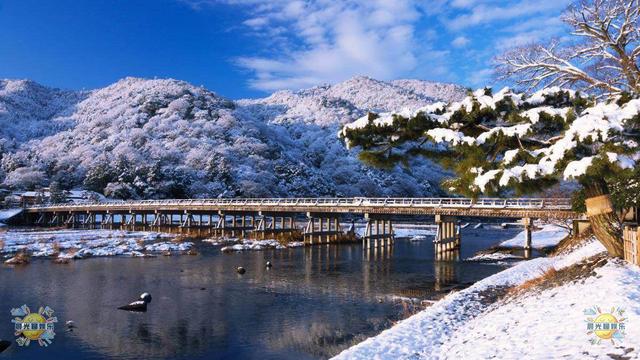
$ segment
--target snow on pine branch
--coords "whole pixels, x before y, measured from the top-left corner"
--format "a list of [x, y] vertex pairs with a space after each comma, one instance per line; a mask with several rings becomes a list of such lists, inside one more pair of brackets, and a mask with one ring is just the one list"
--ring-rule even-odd
[[404, 111], [400, 114], [386, 113], [379, 118], [369, 115], [343, 127], [340, 133], [350, 147], [361, 146], [365, 151], [376, 150], [375, 146], [362, 140], [379, 126], [384, 126], [386, 131], [383, 136], [395, 136], [391, 140], [377, 143], [391, 144], [398, 139], [396, 132], [412, 130], [402, 127], [410, 123], [416, 129], [424, 129], [420, 141], [413, 141], [411, 145], [418, 147], [433, 145], [434, 149], [445, 149], [453, 157], [468, 158], [470, 153], [479, 154], [485, 159], [468, 165], [454, 164], [459, 180], [470, 177], [470, 181], [457, 183], [467, 188], [458, 191], [485, 192], [531, 180], [552, 179], [582, 179], [593, 165], [607, 166], [613, 169], [632, 169], [640, 158], [639, 139], [640, 99], [624, 100], [619, 97], [606, 102], [598, 102], [570, 90], [553, 87], [539, 91], [529, 96], [513, 93], [508, 87], [493, 95], [490, 89], [480, 89], [458, 102], [418, 109], [412, 112]]

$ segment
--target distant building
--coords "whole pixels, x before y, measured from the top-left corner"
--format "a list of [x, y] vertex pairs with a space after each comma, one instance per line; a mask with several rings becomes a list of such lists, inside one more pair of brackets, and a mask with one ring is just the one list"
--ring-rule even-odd
[[[23, 207], [31, 205], [45, 204], [51, 202], [51, 194], [49, 188], [44, 188], [34, 191], [13, 192], [4, 197], [4, 207]], [[104, 196], [95, 192], [86, 190], [69, 190], [64, 192], [64, 203], [84, 203], [107, 200]]]

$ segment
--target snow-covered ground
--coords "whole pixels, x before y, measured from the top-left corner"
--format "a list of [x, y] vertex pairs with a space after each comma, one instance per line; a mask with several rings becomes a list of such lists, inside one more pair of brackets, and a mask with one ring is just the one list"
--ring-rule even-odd
[[[567, 229], [554, 224], [544, 224], [541, 230], [532, 232], [532, 247], [537, 249], [555, 246], [556, 245], [569, 234]], [[503, 242], [498, 246], [510, 248], [524, 247], [526, 242], [526, 235], [525, 231], [523, 231], [513, 238]]]
[[[513, 286], [538, 277], [551, 267], [560, 270], [577, 263], [584, 259], [604, 252], [604, 248], [599, 242], [592, 240], [566, 254], [520, 262], [515, 266], [482, 280], [467, 289], [449, 295], [425, 310], [401, 322], [380, 334], [342, 352], [336, 359], [478, 359], [489, 358], [508, 359], [597, 358], [612, 354], [621, 355], [626, 352], [625, 348], [638, 348], [640, 308], [640, 268], [611, 259], [605, 266], [595, 269], [595, 274], [584, 279], [536, 292], [526, 293], [509, 301], [499, 301], [490, 305], [483, 301], [483, 294], [497, 287]], [[620, 307], [626, 310], [627, 331], [622, 346], [605, 342], [599, 345], [593, 345], [588, 341], [594, 336], [587, 334], [587, 317], [582, 311], [597, 305], [603, 308]], [[635, 350], [625, 355], [631, 358], [639, 358], [639, 352]]]
[[[502, 359], [521, 358], [541, 359], [546, 358], [615, 358], [611, 355], [625, 355], [625, 348], [636, 348], [630, 353], [626, 354], [630, 360], [640, 358], [638, 347], [640, 335], [640, 324], [637, 320], [640, 316], [640, 268], [629, 265], [621, 261], [610, 261], [604, 266], [595, 270], [596, 275], [586, 279], [525, 296], [501, 306], [493, 306], [482, 315], [465, 323], [463, 330], [454, 333], [440, 349], [439, 353], [448, 358], [498, 358]], [[591, 344], [589, 340], [597, 337], [593, 335], [587, 335], [585, 310], [597, 305], [607, 312], [613, 307], [620, 307], [626, 311], [626, 335], [621, 343], [612, 344], [605, 340], [600, 345]]]
[[296, 241], [283, 245], [275, 239], [253, 240], [249, 239], [227, 238], [220, 239], [218, 238], [202, 240], [216, 246], [223, 246], [219, 249], [223, 252], [233, 252], [251, 250], [282, 249], [298, 247], [304, 246], [304, 243]]
[[428, 226], [418, 227], [407, 225], [395, 225], [393, 230], [395, 237], [411, 237], [422, 236], [427, 238], [435, 236], [437, 231], [435, 226]]
[[0, 210], [0, 223], [2, 223], [9, 219], [18, 214], [23, 210], [21, 209], [4, 209]]
[[0, 233], [0, 253], [8, 257], [18, 252], [25, 252], [34, 257], [44, 257], [57, 255], [61, 258], [81, 258], [93, 256], [144, 256], [150, 253], [188, 251], [194, 244], [190, 242], [170, 242], [176, 235], [150, 232], [133, 232], [109, 230], [66, 230], [44, 231], [21, 231], [12, 230]]
[[482, 253], [466, 259], [466, 261], [490, 261], [509, 260], [524, 259], [520, 256], [501, 252], [496, 252], [494, 253]]

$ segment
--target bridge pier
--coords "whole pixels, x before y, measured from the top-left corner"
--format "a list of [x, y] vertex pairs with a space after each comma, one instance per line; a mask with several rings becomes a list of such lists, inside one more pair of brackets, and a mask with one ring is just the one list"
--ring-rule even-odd
[[459, 249], [461, 245], [461, 238], [459, 226], [458, 226], [456, 217], [439, 215], [435, 215], [435, 222], [438, 227], [436, 236], [434, 240], [436, 254], [439, 253]]
[[343, 233], [340, 223], [340, 214], [330, 213], [323, 213], [307, 212], [308, 221], [303, 233], [303, 239], [305, 243], [310, 245], [323, 243], [323, 238], [327, 240], [324, 243], [337, 242], [341, 240], [341, 236]]
[[[220, 231], [223, 237], [227, 234], [234, 236], [239, 235], [244, 237], [248, 231], [256, 230], [255, 223], [256, 212], [246, 211], [218, 211], [218, 222], [214, 227], [216, 232]], [[251, 219], [250, 224], [248, 224], [247, 218]], [[230, 222], [228, 221], [228, 217], [231, 217]], [[211, 220], [209, 220], [210, 224]]]
[[293, 233], [297, 231], [294, 219], [295, 213], [288, 212], [258, 211], [257, 214], [258, 219], [256, 224], [256, 215], [251, 215], [250, 219], [252, 224], [251, 227], [256, 235], [262, 239], [266, 239], [268, 235], [273, 236], [277, 236], [277, 234], [282, 234]]
[[526, 252], [527, 251], [531, 250], [532, 246], [532, 230], [533, 222], [531, 218], [522, 218], [522, 223], [525, 229], [525, 244], [524, 248]]
[[192, 227], [193, 221], [193, 215], [190, 213], [186, 211], [184, 212], [185, 213], [180, 215], [181, 221], [180, 227], [184, 228], [188, 228]]
[[390, 217], [380, 214], [375, 214], [365, 213], [365, 218], [367, 222], [365, 229], [365, 233], [363, 237], [363, 248], [376, 248], [379, 246], [388, 246], [394, 243], [394, 239], [393, 226]]
[[75, 228], [76, 213], [70, 212], [68, 216], [64, 222], [65, 222], [65, 225], [72, 227], [70, 228]]

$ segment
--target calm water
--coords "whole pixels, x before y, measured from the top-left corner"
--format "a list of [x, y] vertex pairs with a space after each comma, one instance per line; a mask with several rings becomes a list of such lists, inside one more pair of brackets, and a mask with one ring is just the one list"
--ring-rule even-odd
[[[394, 322], [409, 315], [405, 305], [393, 300], [395, 296], [429, 298], [455, 284], [475, 282], [504, 268], [498, 266], [458, 261], [435, 261], [430, 236], [427, 241], [396, 240], [393, 249], [363, 251], [361, 245], [336, 245], [256, 252], [221, 254], [218, 248], [205, 243], [196, 244], [201, 255], [146, 258], [97, 258], [75, 261], [67, 265], [54, 264], [48, 260], [35, 260], [29, 265], [12, 268], [0, 265], [0, 339], [13, 339], [10, 309], [26, 303], [33, 309], [46, 304], [54, 309], [59, 320], [54, 341], [48, 348], [41, 348], [34, 342], [27, 348], [20, 348], [14, 343], [0, 358], [131, 359], [227, 359], [306, 359], [327, 358], [354, 344], [391, 326]], [[514, 236], [519, 230], [478, 230], [464, 229], [460, 258], [465, 258], [500, 241]], [[145, 290], [154, 296], [147, 313], [129, 313], [115, 308], [137, 298]], [[72, 332], [65, 332], [63, 323], [72, 319], [78, 327]], [[235, 271], [236, 266], [245, 266], [247, 273], [239, 276]], [[263, 266], [268, 259], [275, 265], [270, 271]]]

